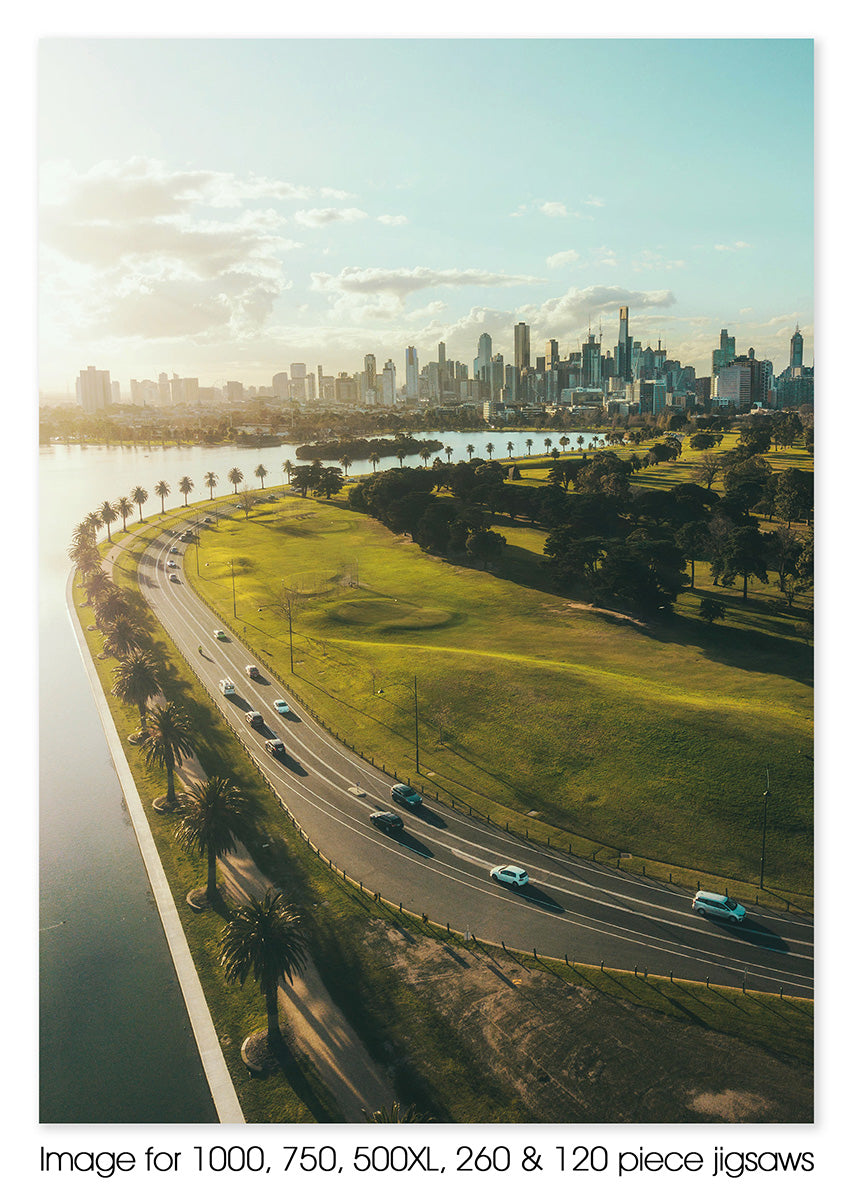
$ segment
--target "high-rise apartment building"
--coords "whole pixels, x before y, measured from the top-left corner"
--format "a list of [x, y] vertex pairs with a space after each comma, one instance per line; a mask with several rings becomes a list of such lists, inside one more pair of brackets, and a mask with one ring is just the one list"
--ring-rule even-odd
[[287, 372], [278, 372], [272, 378], [272, 390], [274, 398], [283, 401], [289, 399], [289, 378]]
[[389, 359], [386, 363], [382, 375], [382, 403], [387, 406], [393, 406], [396, 400], [396, 370], [393, 361]]
[[582, 362], [581, 387], [599, 387], [601, 383], [601, 343], [596, 341], [595, 334], [590, 332], [587, 340], [582, 346]]
[[418, 400], [419, 388], [418, 383], [419, 379], [418, 360], [417, 349], [413, 346], [406, 347], [406, 396], [407, 400], [414, 401]]
[[109, 370], [98, 370], [93, 366], [89, 366], [84, 370], [80, 371], [76, 384], [76, 392], [77, 400], [81, 405], [86, 413], [90, 413], [103, 410], [109, 407], [112, 401], [112, 390]]
[[514, 365], [518, 375], [525, 368], [530, 366], [530, 328], [525, 322], [518, 322], [514, 328]]

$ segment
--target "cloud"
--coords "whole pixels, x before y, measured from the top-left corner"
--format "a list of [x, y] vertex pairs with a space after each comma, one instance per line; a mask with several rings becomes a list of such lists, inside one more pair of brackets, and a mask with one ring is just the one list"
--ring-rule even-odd
[[568, 217], [570, 214], [563, 202], [551, 201], [542, 203], [539, 207], [540, 212], [549, 217]]
[[604, 201], [601, 199], [596, 197], [590, 196], [584, 202], [586, 205], [599, 208], [604, 206]]
[[553, 254], [546, 259], [546, 265], [552, 269], [575, 263], [579, 260], [579, 255], [577, 251], [571, 249]]
[[686, 264], [684, 260], [678, 259], [668, 259], [658, 251], [645, 249], [639, 252], [632, 262], [633, 271], [666, 271], [684, 268]]
[[312, 227], [322, 227], [337, 222], [351, 222], [367, 218], [368, 213], [356, 208], [317, 208], [297, 211], [294, 215], [294, 220], [299, 224]]
[[377, 219], [380, 223], [391, 226], [400, 226], [408, 224], [408, 218], [404, 215], [401, 214], [395, 215], [384, 214], [377, 217]]
[[537, 283], [542, 281], [530, 276], [513, 276], [473, 269], [458, 269], [437, 270], [423, 267], [407, 268], [365, 268], [347, 267], [336, 276], [320, 273], [311, 274], [313, 290], [355, 294], [389, 294], [395, 296], [401, 304], [410, 293], [437, 287], [455, 288], [471, 286], [498, 287]]
[[714, 250], [720, 252], [734, 252], [740, 250], [751, 248], [750, 244], [744, 241], [736, 241], [731, 244], [725, 244], [719, 243], [714, 245]]

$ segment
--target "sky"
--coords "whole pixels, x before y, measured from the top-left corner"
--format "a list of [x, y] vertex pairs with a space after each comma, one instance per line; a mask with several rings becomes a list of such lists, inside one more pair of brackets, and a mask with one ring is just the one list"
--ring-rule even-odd
[[198, 377], [203, 387], [233, 379], [268, 387], [273, 374], [299, 361], [330, 374], [360, 370], [367, 352], [404, 370], [405, 348], [414, 344], [424, 365], [444, 340], [449, 358], [472, 364], [482, 332], [511, 360], [513, 324], [529, 323], [533, 357], [554, 337], [565, 355], [594, 331], [608, 350], [617, 342], [619, 305], [629, 305], [632, 335], [707, 374], [721, 328], [780, 370], [788, 363], [790, 337], [798, 323], [805, 336], [805, 362], [813, 362], [813, 44], [809, 39], [395, 38], [44, 38], [38, 48], [39, 385], [42, 392], [68, 393], [81, 367], [95, 364], [123, 384], [167, 372]]

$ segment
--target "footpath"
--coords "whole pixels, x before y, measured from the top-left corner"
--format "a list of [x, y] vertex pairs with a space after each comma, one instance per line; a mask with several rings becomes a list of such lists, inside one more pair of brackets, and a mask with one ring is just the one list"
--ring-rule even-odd
[[[219, 1043], [166, 878], [128, 762], [124, 746], [118, 734], [76, 616], [71, 593], [72, 572], [68, 587], [68, 605], [80, 644], [80, 648], [158, 908], [216, 1109], [222, 1123], [244, 1123], [244, 1119]], [[311, 1061], [338, 1104], [347, 1123], [364, 1122], [364, 1109], [369, 1113], [394, 1104], [397, 1098], [386, 1075], [376, 1064], [324, 986], [310, 955], [302, 972], [289, 984], [282, 980], [279, 990], [280, 1009], [289, 1025], [294, 1046]], [[218, 862], [226, 897], [237, 905], [262, 896], [271, 885], [241, 844]], [[185, 759], [177, 773], [185, 787], [207, 778], [195, 757]], [[104, 568], [112, 570], [126, 538], [115, 542], [104, 557]]]

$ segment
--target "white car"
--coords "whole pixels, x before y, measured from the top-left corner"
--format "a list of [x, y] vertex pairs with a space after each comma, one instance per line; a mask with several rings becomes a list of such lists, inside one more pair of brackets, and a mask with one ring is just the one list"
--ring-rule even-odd
[[511, 865], [502, 865], [494, 867], [490, 871], [491, 878], [500, 883], [503, 883], [518, 889], [526, 885], [529, 881], [529, 877], [527, 871], [519, 866]]
[[236, 688], [233, 682], [230, 678], [224, 678], [219, 681], [219, 688], [222, 693], [227, 696], [236, 694]]
[[734, 899], [721, 894], [704, 891], [699, 891], [695, 894], [692, 904], [693, 911], [703, 915], [720, 918], [741, 924], [746, 914], [745, 908]]
[[284, 715], [288, 714], [290, 711], [289, 705], [282, 699], [276, 699], [274, 702], [274, 706], [278, 713]]

